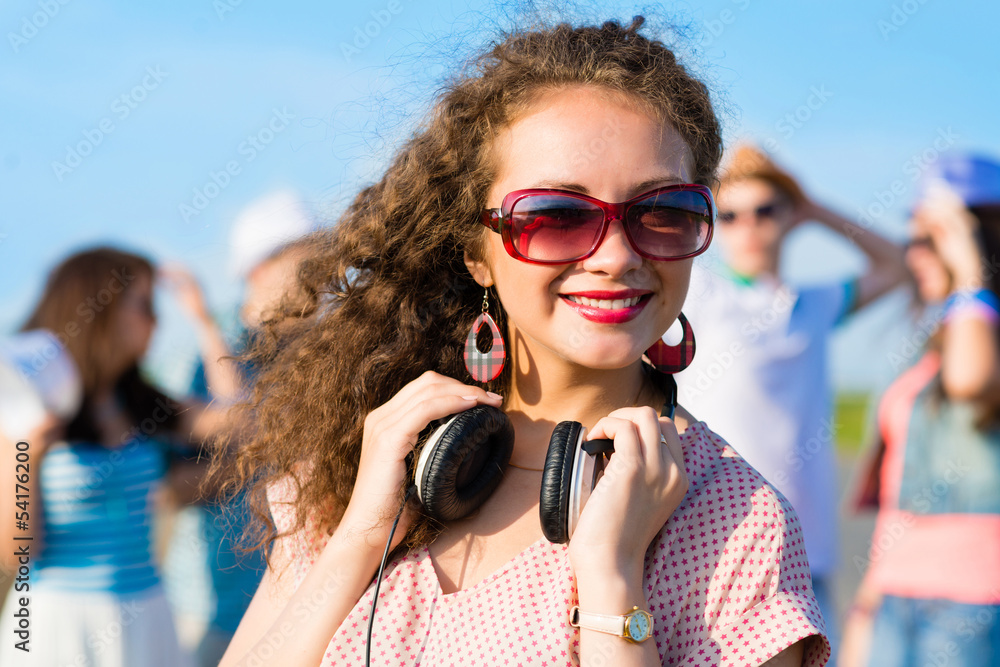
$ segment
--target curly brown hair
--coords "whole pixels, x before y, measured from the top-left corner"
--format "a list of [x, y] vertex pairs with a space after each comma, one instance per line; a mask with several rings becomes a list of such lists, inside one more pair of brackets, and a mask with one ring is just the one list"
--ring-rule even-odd
[[[300, 266], [301, 296], [265, 325], [266, 331], [247, 356], [260, 370], [251, 401], [241, 408], [252, 421], [249, 437], [239, 446], [232, 487], [252, 486], [252, 506], [264, 525], [255, 545], [269, 545], [276, 536], [266, 507], [266, 486], [291, 474], [298, 484], [295, 531], [308, 524], [330, 533], [346, 509], [357, 474], [365, 416], [427, 370], [466, 380], [462, 350], [470, 325], [480, 311], [484, 292], [468, 272], [462, 254], [482, 258], [486, 229], [477, 222], [497, 170], [490, 153], [495, 136], [525, 113], [540, 93], [567, 86], [596, 85], [633, 101], [681, 134], [693, 154], [695, 182], [712, 185], [722, 150], [720, 130], [706, 86], [689, 74], [663, 42], [640, 34], [644, 19], [637, 16], [628, 27], [616, 22], [580, 27], [564, 24], [511, 34], [472, 62], [467, 70], [444, 90], [426, 123], [401, 149], [380, 181], [361, 191], [335, 227], [312, 235], [309, 256]], [[400, 549], [432, 542], [440, 528], [423, 515], [412, 523]], [[511, 381], [509, 366], [487, 388], [504, 395]], [[493, 316], [504, 333], [507, 317], [494, 298]]]

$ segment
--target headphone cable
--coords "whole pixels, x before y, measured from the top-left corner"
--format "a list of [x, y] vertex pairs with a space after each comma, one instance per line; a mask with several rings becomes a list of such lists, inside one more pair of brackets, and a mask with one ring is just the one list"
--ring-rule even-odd
[[416, 485], [410, 485], [407, 490], [399, 509], [393, 522], [385, 547], [382, 559], [376, 576], [372, 604], [369, 617], [367, 632], [365, 651], [365, 663], [366, 667], [370, 667], [370, 652], [374, 618], [382, 576], [385, 568], [390, 550], [391, 543], [399, 521], [408, 501], [416, 491]]

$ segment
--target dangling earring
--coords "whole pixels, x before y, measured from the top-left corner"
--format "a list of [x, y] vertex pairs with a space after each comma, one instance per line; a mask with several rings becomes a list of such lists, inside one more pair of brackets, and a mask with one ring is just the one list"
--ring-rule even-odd
[[665, 343], [661, 337], [646, 351], [646, 355], [656, 369], [664, 373], [671, 374], [677, 373], [688, 367], [693, 359], [695, 352], [695, 337], [691, 326], [682, 312], [678, 317], [683, 332], [681, 341], [678, 345], [672, 346]]
[[[469, 373], [476, 381], [484, 383], [489, 382], [499, 376], [505, 363], [506, 353], [503, 339], [495, 322], [488, 312], [488, 288], [484, 294], [481, 314], [476, 319], [466, 340], [464, 355], [464, 362]], [[478, 334], [483, 325], [489, 326], [492, 337], [491, 348], [485, 353], [480, 351], [477, 345]]]

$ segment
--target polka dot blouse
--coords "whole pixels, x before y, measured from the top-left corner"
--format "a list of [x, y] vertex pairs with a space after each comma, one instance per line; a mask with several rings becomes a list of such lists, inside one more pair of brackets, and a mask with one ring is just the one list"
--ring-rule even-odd
[[[790, 504], [718, 436], [699, 421], [680, 434], [690, 486], [687, 495], [647, 551], [644, 565], [647, 608], [654, 617], [654, 640], [664, 665], [725, 666], [742, 667], [760, 665], [799, 640], [810, 637], [803, 665], [824, 666], [830, 654], [823, 621], [812, 592], [810, 574], [799, 522]], [[566, 666], [579, 664], [579, 630], [568, 625], [569, 610], [578, 600], [567, 547], [541, 539], [473, 587], [444, 595], [426, 548], [415, 550], [388, 565], [381, 587], [372, 641], [372, 665], [427, 665], [451, 667], [483, 665]], [[373, 589], [371, 585], [331, 638], [321, 665], [364, 665], [365, 638]], [[284, 579], [297, 588], [324, 545], [306, 540], [303, 531], [281, 538], [294, 557]], [[295, 522], [290, 503], [295, 486], [286, 479], [268, 489], [271, 511], [279, 532], [286, 533]]]

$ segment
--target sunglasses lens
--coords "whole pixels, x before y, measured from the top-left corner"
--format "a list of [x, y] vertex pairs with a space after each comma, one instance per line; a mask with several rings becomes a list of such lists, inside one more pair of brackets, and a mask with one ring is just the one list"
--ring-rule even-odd
[[701, 192], [687, 190], [661, 192], [637, 202], [630, 207], [627, 215], [629, 232], [636, 246], [650, 257], [665, 259], [681, 257], [695, 253], [703, 249], [709, 238], [712, 218], [710, 202]]
[[553, 262], [572, 261], [586, 255], [596, 243], [603, 224], [603, 210], [591, 202], [563, 195], [531, 195], [518, 200], [511, 209], [511, 236], [514, 247], [522, 256], [532, 260]]
[[757, 208], [756, 213], [757, 217], [763, 219], [773, 219], [775, 215], [778, 208], [776, 204], [769, 204]]

